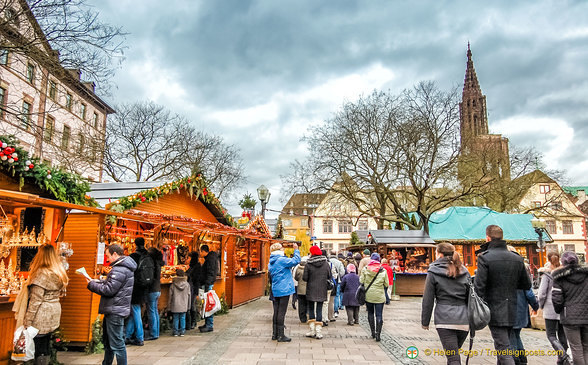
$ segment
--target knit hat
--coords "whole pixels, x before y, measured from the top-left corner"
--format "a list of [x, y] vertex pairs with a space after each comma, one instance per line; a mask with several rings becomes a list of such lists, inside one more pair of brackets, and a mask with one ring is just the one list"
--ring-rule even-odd
[[321, 250], [318, 246], [314, 245], [315, 246], [311, 246], [310, 251], [311, 255], [316, 256], [322, 255], [322, 251]]
[[371, 253], [369, 249], [365, 248], [367, 249], [364, 249], [363, 254], [366, 255], [370, 255], [370, 253]]
[[356, 268], [354, 264], [348, 264], [346, 269], [347, 269], [348, 274], [349, 273], [353, 273], [351, 272], [355, 273], [356, 272]]
[[361, 260], [362, 258], [361, 254], [358, 252], [356, 254], [355, 252], [354, 259], [357, 260]]
[[577, 265], [578, 263], [578, 258], [575, 252], [567, 251], [566, 250], [561, 257], [561, 261], [562, 265], [566, 266], [571, 265]]
[[370, 257], [371, 260], [374, 260], [379, 262], [380, 260], [380, 255], [377, 253], [372, 253]]
[[348, 258], [352, 258], [353, 257], [353, 253], [352, 252], [348, 252], [347, 255]]
[[185, 271], [182, 269], [177, 269], [176, 271], [176, 275], [177, 277], [181, 277], [185, 276]]

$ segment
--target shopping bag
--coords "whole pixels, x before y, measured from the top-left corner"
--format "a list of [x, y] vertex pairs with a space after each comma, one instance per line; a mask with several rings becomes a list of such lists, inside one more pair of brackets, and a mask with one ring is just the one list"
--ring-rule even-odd
[[14, 333], [13, 346], [12, 352], [11, 359], [15, 361], [28, 361], [34, 359], [35, 351], [34, 341], [34, 337], [39, 333], [38, 329], [30, 326], [25, 329], [24, 326], [19, 326]]
[[214, 290], [209, 290], [211, 291], [206, 292], [204, 298], [205, 296], [204, 313], [204, 317], [209, 317], [221, 309], [221, 305], [220, 300]]

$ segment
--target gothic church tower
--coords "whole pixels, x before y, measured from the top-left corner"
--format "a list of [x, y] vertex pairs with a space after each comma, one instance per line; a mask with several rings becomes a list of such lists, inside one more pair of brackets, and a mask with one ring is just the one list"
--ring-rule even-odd
[[460, 116], [460, 131], [462, 154], [459, 171], [461, 181], [470, 179], [479, 180], [496, 179], [494, 178], [510, 180], [510, 165], [508, 143], [508, 139], [496, 134], [489, 134], [486, 100], [486, 96], [482, 94], [472, 59], [472, 53], [468, 42], [467, 63], [461, 102], [459, 106]]

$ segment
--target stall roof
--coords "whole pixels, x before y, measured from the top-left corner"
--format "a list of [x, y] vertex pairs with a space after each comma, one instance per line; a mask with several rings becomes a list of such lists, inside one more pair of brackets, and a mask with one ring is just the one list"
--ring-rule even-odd
[[401, 247], [402, 245], [413, 246], [421, 244], [435, 244], [435, 241], [429, 237], [430, 236], [423, 231], [419, 230], [369, 230], [365, 231], [356, 231], [360, 241], [367, 242], [367, 235], [371, 233], [374, 243], [379, 244], [391, 244], [396, 245], [393, 247]]
[[116, 200], [120, 198], [132, 195], [143, 190], [157, 187], [167, 183], [163, 181], [149, 181], [145, 182], [125, 182], [95, 183], [91, 185], [91, 191], [87, 194], [95, 199], [98, 204], [102, 207], [104, 207], [112, 200]]
[[[504, 231], [504, 240], [514, 242], [538, 242], [538, 236], [531, 224], [532, 214], [510, 214], [497, 212], [485, 207], [451, 207], [432, 214], [429, 223], [429, 234], [432, 239], [438, 242], [443, 241], [484, 241], [486, 237], [485, 229], [489, 225], [499, 225]], [[544, 233], [545, 241], [549, 242], [553, 241], [547, 232]]]

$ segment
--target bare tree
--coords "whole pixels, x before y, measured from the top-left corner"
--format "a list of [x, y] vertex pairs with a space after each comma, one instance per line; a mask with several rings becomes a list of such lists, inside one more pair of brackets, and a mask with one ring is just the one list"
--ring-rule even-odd
[[109, 91], [111, 77], [123, 58], [125, 32], [120, 27], [114, 26], [100, 20], [97, 12], [84, 0], [0, 0], [0, 37], [3, 49], [15, 54], [23, 55], [27, 59], [31, 59], [47, 68], [51, 74], [59, 74], [63, 68], [80, 70], [87, 81], [93, 81], [105, 92]]
[[228, 193], [240, 183], [243, 178], [243, 168], [237, 147], [225, 144], [221, 137], [207, 134], [197, 130], [184, 118], [152, 102], [139, 102], [131, 104], [124, 104], [117, 108], [117, 112], [110, 120], [107, 131], [104, 167], [106, 174], [115, 181], [149, 181], [180, 178], [192, 173], [202, 173], [218, 197]]
[[481, 194], [482, 188], [491, 184], [493, 175], [489, 172], [481, 173], [464, 185], [458, 180], [458, 165], [463, 162], [459, 137], [459, 119], [457, 91], [441, 92], [433, 82], [421, 82], [413, 88], [396, 95], [376, 91], [366, 97], [360, 97], [358, 101], [346, 103], [336, 115], [322, 124], [311, 128], [305, 139], [309, 146], [309, 158], [304, 162], [297, 161], [292, 164], [292, 172], [283, 178], [285, 190], [310, 192], [332, 191], [343, 200], [352, 204], [361, 214], [377, 218], [379, 229], [387, 225], [403, 224], [413, 229], [422, 228], [428, 231], [429, 216], [436, 211], [457, 204], [465, 204], [474, 197]]

